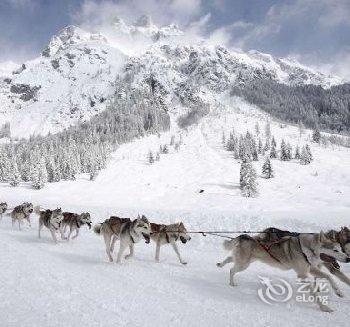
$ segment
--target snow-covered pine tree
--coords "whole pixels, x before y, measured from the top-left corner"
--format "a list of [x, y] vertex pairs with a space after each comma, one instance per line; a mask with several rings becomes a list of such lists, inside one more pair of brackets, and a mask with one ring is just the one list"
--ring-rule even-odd
[[287, 160], [291, 160], [292, 158], [292, 151], [293, 151], [292, 147], [290, 143], [286, 143], [286, 148], [287, 152], [286, 150], [287, 156]]
[[266, 157], [265, 161], [262, 167], [262, 172], [263, 176], [267, 179], [274, 177], [273, 169], [271, 163], [270, 158], [268, 157]]
[[317, 127], [313, 130], [312, 137], [313, 142], [318, 143], [320, 143], [321, 135], [321, 134], [318, 128]]
[[162, 149], [162, 153], [164, 154], [168, 154], [169, 152], [169, 150], [167, 144], [165, 144]]
[[282, 139], [281, 145], [280, 148], [280, 160], [285, 161], [289, 160], [288, 157], [288, 148], [286, 142]]
[[306, 165], [310, 164], [313, 159], [312, 156], [310, 149], [308, 145], [304, 146], [303, 146], [301, 151], [300, 158], [300, 163], [304, 165]]
[[258, 143], [258, 154], [262, 154], [264, 149], [263, 150], [263, 146], [261, 138], [259, 138]]
[[311, 150], [308, 144], [305, 146], [306, 152], [307, 152], [310, 163], [313, 161], [313, 156], [311, 152]]
[[155, 160], [154, 159], [153, 152], [150, 150], [147, 157], [148, 158], [148, 162], [149, 164], [153, 164]]
[[271, 137], [271, 128], [270, 123], [271, 122], [267, 121], [265, 127], [265, 133], [266, 139], [270, 139]]
[[295, 149], [294, 159], [295, 159], [299, 160], [300, 158], [300, 149], [298, 144]]
[[170, 144], [172, 147], [175, 143], [175, 136], [173, 135], [171, 137]]
[[258, 122], [256, 122], [255, 127], [255, 131], [257, 136], [259, 136], [260, 132], [260, 127]]
[[174, 148], [176, 152], [178, 152], [180, 148], [180, 143], [178, 142], [176, 142]]
[[0, 182], [8, 182], [10, 179], [11, 162], [10, 162], [8, 154], [6, 152], [1, 150], [1, 147], [0, 149]]
[[273, 136], [271, 143], [270, 156], [270, 158], [277, 158], [277, 152], [276, 147], [277, 145], [275, 140]]
[[13, 157], [12, 162], [11, 174], [10, 181], [10, 185], [14, 187], [18, 186], [19, 182], [20, 184], [21, 177], [18, 168], [16, 160]]
[[33, 188], [38, 189], [42, 189], [45, 185], [47, 182], [48, 177], [47, 174], [45, 161], [42, 157], [39, 161], [34, 164], [34, 169], [32, 177], [32, 184]]
[[222, 131], [222, 144], [225, 145], [226, 143], [226, 138], [225, 133], [226, 132]]
[[258, 188], [257, 175], [255, 170], [250, 161], [248, 160], [249, 161], [244, 161], [241, 163], [240, 174], [240, 188], [243, 196], [246, 197], [253, 197], [257, 195], [258, 193]]
[[158, 151], [155, 158], [156, 161], [160, 161], [160, 154]]

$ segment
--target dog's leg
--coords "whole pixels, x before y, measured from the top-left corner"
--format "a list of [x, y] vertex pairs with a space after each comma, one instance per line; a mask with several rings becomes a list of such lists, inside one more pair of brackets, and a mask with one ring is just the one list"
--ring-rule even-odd
[[234, 265], [230, 270], [230, 281], [229, 285], [231, 286], [235, 286], [234, 279], [235, 274], [242, 271], [246, 270], [249, 266], [250, 265], [250, 261], [245, 262], [241, 262], [237, 260], [235, 260], [235, 264]]
[[31, 224], [30, 217], [26, 217], [27, 222], [28, 220], [29, 227], [31, 227]]
[[113, 253], [114, 252], [115, 244], [118, 238], [116, 238], [118, 237], [114, 235], [112, 239], [112, 242], [110, 247], [110, 251]]
[[316, 267], [312, 266], [311, 265], [310, 272], [315, 277], [327, 279], [337, 296], [342, 297], [344, 297], [343, 293], [342, 293], [337, 284], [332, 277], [328, 274], [322, 271]]
[[12, 217], [12, 230], [14, 227], [15, 221]]
[[57, 244], [58, 243], [55, 232], [54, 230], [50, 229], [51, 234], [55, 244]]
[[103, 234], [104, 239], [106, 248], [106, 252], [110, 262], [113, 262], [113, 260], [110, 249], [111, 243], [111, 236], [107, 234]]
[[19, 230], [21, 230], [21, 222], [20, 224], [21, 219], [18, 219], [18, 222]]
[[59, 228], [59, 229], [62, 241], [63, 240], [69, 240], [65, 235], [65, 229], [62, 227]]
[[79, 233], [79, 228], [77, 228], [76, 231], [76, 235], [71, 238], [74, 239], [78, 237]]
[[314, 297], [315, 301], [318, 305], [321, 311], [325, 312], [329, 312], [330, 313], [334, 311], [328, 306], [320, 301], [320, 296], [316, 289], [313, 282], [307, 279], [309, 278], [308, 274], [304, 273], [302, 274], [298, 273], [298, 278], [300, 279], [300, 283], [304, 283], [309, 284], [310, 290], [310, 295], [312, 295]]
[[233, 262], [234, 260], [232, 256], [227, 257], [224, 261], [223, 261], [216, 264], [217, 266], [221, 268], [222, 267], [229, 263]]
[[324, 262], [323, 265], [334, 275], [340, 280], [349, 286], [350, 286], [350, 278], [346, 275], [339, 269], [337, 269], [332, 265], [334, 264]]
[[117, 257], [117, 263], [120, 263], [121, 261], [122, 256], [126, 248], [126, 246], [124, 242], [123, 243], [121, 239], [120, 244], [120, 246], [119, 251]]
[[158, 238], [156, 245], [156, 248], [155, 261], [158, 262], [160, 261], [160, 252], [161, 242]]
[[182, 260], [182, 259], [176, 243], [175, 242], [171, 242], [171, 244], [174, 250], [177, 255], [180, 262], [180, 263], [185, 265], [188, 263]]
[[124, 257], [126, 258], [124, 259], [129, 259], [133, 257], [134, 253], [134, 245], [132, 242], [129, 247], [130, 249], [130, 253]]
[[41, 237], [41, 230], [43, 225], [42, 224], [40, 220], [39, 221], [38, 236], [39, 240]]

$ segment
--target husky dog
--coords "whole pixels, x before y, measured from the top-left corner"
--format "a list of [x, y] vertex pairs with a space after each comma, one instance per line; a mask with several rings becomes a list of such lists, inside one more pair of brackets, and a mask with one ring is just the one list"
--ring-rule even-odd
[[21, 220], [25, 219], [26, 220], [28, 221], [30, 228], [31, 226], [30, 216], [33, 211], [33, 207], [32, 203], [24, 202], [24, 203], [15, 207], [11, 213], [12, 223], [12, 227], [13, 227], [17, 219], [18, 222], [19, 230], [21, 230]]
[[46, 209], [48, 210], [41, 211], [39, 206], [36, 206], [34, 210], [37, 215], [39, 215], [39, 222], [38, 237], [41, 238], [41, 230], [43, 226], [47, 227], [50, 231], [54, 242], [57, 244], [58, 243], [55, 232], [60, 231], [61, 233], [61, 238], [63, 238], [62, 232], [60, 228], [61, 223], [63, 219], [62, 209], [60, 208], [54, 209], [56, 210], [52, 210]]
[[[320, 256], [321, 262], [318, 266], [320, 269], [324, 267], [343, 282], [350, 286], [350, 278], [345, 275], [340, 269], [340, 266], [334, 257], [321, 252]], [[338, 243], [340, 246], [342, 251], [349, 256], [350, 254], [350, 230], [346, 227], [342, 227], [340, 231], [331, 230], [325, 233], [326, 237], [333, 241], [333, 243]], [[268, 246], [286, 236], [298, 237], [300, 233], [286, 231], [282, 230], [272, 227], [266, 229], [255, 238], [263, 242]]]
[[[234, 262], [234, 266], [230, 269], [230, 285], [234, 287], [234, 275], [238, 272], [246, 270], [253, 261], [259, 261], [284, 270], [294, 270], [299, 278], [303, 280], [307, 279], [310, 274], [315, 277], [327, 279], [335, 292], [338, 296], [342, 296], [341, 292], [331, 276], [319, 269], [318, 266], [321, 263], [320, 254], [323, 253], [332, 257], [341, 262], [350, 262], [350, 258], [345, 254], [338, 251], [338, 244], [327, 238], [322, 232], [319, 234], [301, 234], [297, 237], [292, 237], [288, 236], [284, 237], [278, 242], [271, 243], [268, 248], [261, 242], [257, 239], [244, 234], [237, 237], [229, 241], [224, 241], [224, 249], [232, 251], [232, 255], [226, 258], [223, 262], [217, 263], [217, 267], [222, 267], [228, 263]], [[321, 310], [327, 312], [332, 312], [332, 309], [320, 301], [320, 299], [313, 287], [310, 287]]]
[[120, 242], [120, 246], [119, 251], [117, 257], [117, 263], [120, 263], [123, 254], [126, 248], [129, 247], [131, 252], [125, 256], [125, 260], [131, 258], [134, 254], [134, 244], [140, 241], [142, 237], [146, 240], [146, 244], [150, 242], [150, 224], [148, 220], [145, 216], [139, 217], [132, 221], [128, 218], [122, 218], [113, 216], [101, 223], [94, 226], [94, 232], [97, 234], [101, 234], [103, 235], [106, 247], [106, 252], [108, 256], [110, 262], [113, 262], [112, 253], [114, 250], [115, 243], [119, 238]]
[[155, 258], [156, 262], [159, 262], [160, 251], [160, 247], [165, 244], [171, 244], [181, 264], [188, 264], [181, 257], [179, 250], [176, 243], [178, 240], [185, 244], [192, 238], [187, 234], [187, 230], [182, 222], [174, 224], [167, 225], [152, 223], [150, 224], [151, 228], [151, 238], [156, 244], [156, 251]]
[[89, 230], [90, 229], [92, 224], [90, 215], [88, 212], [79, 214], [67, 212], [63, 212], [63, 219], [60, 226], [61, 230], [61, 235], [64, 235], [65, 231], [68, 226], [70, 230], [68, 236], [64, 238], [69, 241], [69, 240], [74, 230], [77, 233], [71, 238], [74, 239], [79, 235], [80, 226], [81, 227], [85, 224], [89, 226]]
[[4, 203], [0, 203], [0, 220], [2, 219], [2, 215], [7, 211], [8, 207], [6, 202], [2, 202]]

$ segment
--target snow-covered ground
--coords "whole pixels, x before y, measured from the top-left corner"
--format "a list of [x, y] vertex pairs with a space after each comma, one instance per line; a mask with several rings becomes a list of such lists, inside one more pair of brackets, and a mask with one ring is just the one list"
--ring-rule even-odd
[[[270, 306], [261, 302], [256, 291], [261, 286], [257, 275], [285, 277], [293, 283], [294, 273], [278, 271], [259, 264], [254, 265], [237, 277], [238, 287], [228, 287], [228, 268], [218, 269], [214, 264], [226, 255], [222, 247], [222, 239], [211, 236], [194, 235], [189, 244], [179, 246], [183, 256], [188, 262], [188, 266], [181, 266], [170, 248], [164, 247], [161, 251], [161, 264], [153, 261], [155, 245], [137, 244], [135, 258], [120, 265], [107, 263], [102, 239], [85, 229], [79, 238], [69, 243], [63, 242], [54, 246], [47, 231], [40, 241], [37, 237], [37, 217], [33, 216], [33, 227], [22, 231], [12, 230], [9, 217], [4, 217], [0, 224], [0, 326], [175, 326], [186, 325], [190, 326], [271, 325], [283, 322], [288, 326], [304, 323], [309, 326], [343, 325], [348, 319], [349, 288], [342, 286], [346, 296], [343, 300], [332, 296], [330, 306], [337, 311], [332, 314], [321, 313], [314, 305], [292, 302]], [[157, 151], [161, 144], [169, 143], [172, 134], [179, 140], [180, 133], [176, 128], [159, 136], [153, 135], [121, 146], [114, 154], [107, 168], [91, 183], [86, 176], [80, 176], [78, 180], [49, 184], [39, 192], [25, 185], [15, 188], [0, 183], [0, 201], [7, 201], [11, 207], [23, 201], [31, 201], [44, 207], [61, 207], [65, 210], [91, 212], [94, 222], [99, 222], [114, 214], [133, 217], [139, 213], [145, 214], [151, 221], [168, 223], [182, 220], [189, 230], [259, 230], [271, 225], [292, 230], [310, 232], [348, 224], [350, 211], [350, 150], [345, 148], [325, 148], [311, 143], [311, 150], [315, 158], [311, 165], [303, 166], [295, 161], [288, 162], [272, 161], [276, 177], [270, 181], [259, 177], [259, 197], [246, 199], [239, 194], [239, 164], [221, 145], [222, 130], [228, 135], [233, 126], [237, 132], [253, 131], [258, 120], [262, 134], [267, 117], [256, 109], [238, 100], [234, 100], [225, 107], [213, 112], [198, 125], [182, 133], [183, 142], [178, 153], [170, 146], [170, 153], [161, 155], [161, 160], [151, 165], [147, 163], [148, 150]], [[282, 138], [293, 144], [310, 144], [310, 131], [305, 131], [301, 138], [297, 127], [281, 126], [276, 122], [271, 122], [272, 133], [279, 143]], [[263, 160], [254, 163], [259, 173]], [[350, 266], [343, 265], [344, 271], [350, 273]]]

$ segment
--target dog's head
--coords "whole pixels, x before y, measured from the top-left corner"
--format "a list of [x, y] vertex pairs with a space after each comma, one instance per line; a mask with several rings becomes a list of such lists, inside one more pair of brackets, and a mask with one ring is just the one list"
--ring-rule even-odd
[[150, 224], [146, 216], [142, 215], [143, 216], [138, 215], [138, 219], [137, 217], [133, 222], [133, 228], [136, 233], [143, 236], [147, 244], [150, 243], [150, 239], [151, 229]]
[[177, 224], [178, 235], [182, 243], [184, 243], [184, 244], [191, 240], [191, 237], [188, 235], [187, 230], [184, 225], [183, 222], [181, 222]]
[[90, 213], [86, 212], [87, 213], [82, 213], [79, 215], [79, 219], [82, 224], [86, 224], [90, 227], [88, 228], [91, 229], [92, 223]]
[[22, 204], [23, 212], [26, 214], [31, 214], [33, 212], [34, 208], [33, 209], [33, 204], [28, 202], [26, 202]]
[[331, 233], [324, 234], [322, 231], [320, 234], [315, 234], [315, 238], [316, 242], [319, 242], [320, 250], [320, 256], [324, 258], [328, 258], [328, 260], [332, 261], [332, 259], [342, 262], [350, 262], [350, 258], [347, 254], [342, 251], [342, 247], [340, 243], [338, 238], [336, 237]]
[[2, 202], [4, 203], [0, 203], [0, 210], [1, 208], [4, 213], [8, 208], [8, 206], [6, 202]]
[[345, 227], [342, 227], [338, 235], [340, 244], [344, 253], [346, 253], [349, 257], [350, 255], [350, 232], [349, 228]]
[[50, 222], [52, 226], [56, 229], [59, 229], [61, 223], [64, 218], [63, 213], [61, 208], [56, 208], [58, 209], [53, 210], [51, 215]]

